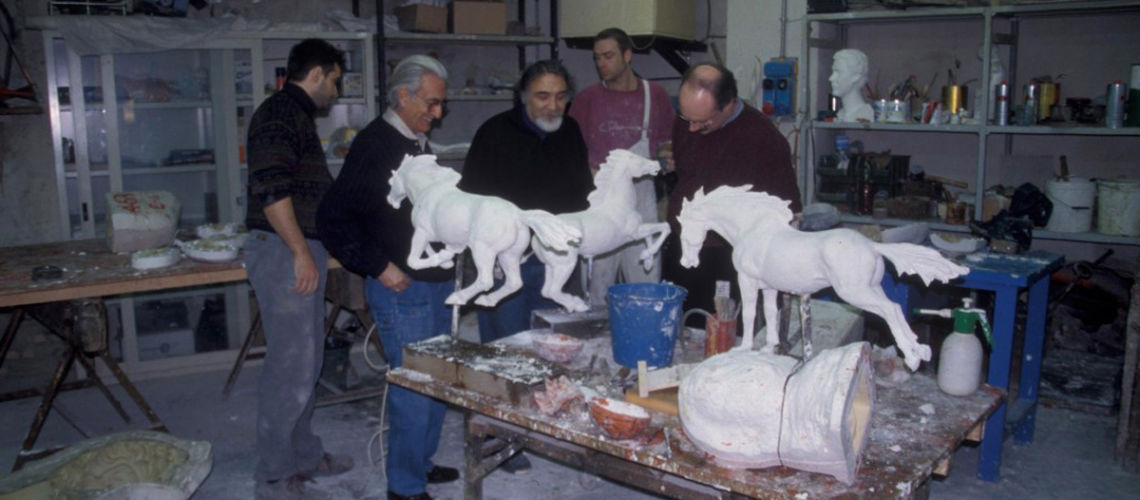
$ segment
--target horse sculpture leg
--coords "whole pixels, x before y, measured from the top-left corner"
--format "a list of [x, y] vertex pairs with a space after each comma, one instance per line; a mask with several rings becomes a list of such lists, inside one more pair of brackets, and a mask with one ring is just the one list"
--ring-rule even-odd
[[573, 272], [576, 260], [576, 254], [575, 259], [567, 263], [563, 262], [553, 265], [547, 265], [546, 270], [546, 279], [542, 293], [544, 296], [553, 300], [570, 312], [584, 312], [590, 308], [585, 301], [580, 298], [565, 292], [562, 288]]
[[811, 359], [813, 354], [811, 331], [811, 311], [810, 309], [811, 295], [809, 294], [800, 295], [800, 304], [799, 308], [801, 325], [801, 334], [803, 341], [803, 358], [805, 361]]
[[497, 256], [498, 264], [504, 275], [504, 282], [500, 287], [476, 299], [475, 304], [491, 307], [495, 305], [503, 298], [521, 288], [522, 282], [519, 269], [521, 256], [529, 241], [529, 231], [524, 226], [520, 226], [521, 233], [516, 236], [516, 243], [510, 247], [499, 252]]
[[907, 366], [913, 371], [917, 369], [921, 361], [929, 361], [931, 356], [931, 350], [929, 346], [920, 344], [916, 335], [910, 327], [906, 320], [901, 307], [886, 296], [879, 285], [876, 283], [870, 286], [835, 286], [835, 290], [839, 297], [850, 304], [879, 316], [886, 321], [899, 349], [903, 354]]
[[484, 244], [473, 244], [471, 248], [472, 258], [477, 271], [476, 280], [470, 285], [454, 292], [444, 301], [446, 305], [464, 305], [475, 295], [489, 289], [493, 286], [493, 268], [496, 254]]
[[639, 226], [635, 235], [634, 239], [644, 239], [647, 249], [643, 250], [639, 257], [647, 271], [651, 269], [654, 257], [659, 251], [666, 238], [670, 233], [670, 228], [668, 223], [652, 223]]
[[431, 258], [424, 258], [423, 255], [426, 248], [429, 248], [427, 237], [422, 230], [416, 229], [413, 233], [409, 254], [407, 258], [407, 264], [410, 268], [418, 270], [436, 266], [437, 262], [432, 262]]
[[779, 291], [775, 289], [763, 288], [764, 311], [764, 315], [766, 326], [766, 342], [762, 352], [775, 354], [780, 342], [780, 331], [779, 308], [777, 302], [779, 295]]
[[742, 333], [742, 339], [741, 344], [738, 349], [747, 351], [752, 349], [753, 345], [753, 338], [756, 332], [755, 326], [757, 295], [758, 297], [758, 285], [755, 281], [738, 274], [738, 283], [741, 295], [742, 316], [743, 326], [739, 329]]

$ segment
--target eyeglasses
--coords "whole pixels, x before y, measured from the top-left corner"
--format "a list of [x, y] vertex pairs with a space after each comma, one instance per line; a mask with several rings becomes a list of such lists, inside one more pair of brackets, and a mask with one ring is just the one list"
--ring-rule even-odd
[[690, 128], [696, 127], [696, 130], [705, 130], [712, 126], [713, 123], [716, 119], [719, 113], [719, 112], [715, 114], [710, 118], [706, 120], [700, 121], [689, 119], [679, 112], [676, 114], [677, 118], [689, 124]]
[[412, 97], [421, 102], [425, 104], [428, 109], [432, 109], [438, 107], [442, 110], [446, 105], [446, 101], [438, 99], [425, 99], [417, 94], [412, 94]]

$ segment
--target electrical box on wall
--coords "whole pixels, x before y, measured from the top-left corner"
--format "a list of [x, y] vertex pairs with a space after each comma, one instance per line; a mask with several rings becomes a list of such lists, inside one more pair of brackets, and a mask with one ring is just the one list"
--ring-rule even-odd
[[695, 36], [695, 22], [696, 0], [577, 0], [560, 2], [559, 32], [563, 38], [591, 38], [604, 29], [617, 26], [631, 36], [644, 35], [662, 36], [685, 40], [693, 40]]
[[794, 114], [795, 81], [797, 70], [795, 58], [774, 58], [763, 65], [764, 73], [764, 78], [762, 82], [762, 104], [761, 108], [764, 113], [771, 116], [788, 116]]

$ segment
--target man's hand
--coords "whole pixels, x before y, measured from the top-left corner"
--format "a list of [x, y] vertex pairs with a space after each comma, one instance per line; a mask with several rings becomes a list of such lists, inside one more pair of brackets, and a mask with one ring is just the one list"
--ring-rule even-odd
[[675, 164], [673, 156], [672, 143], [671, 141], [662, 144], [658, 149], [656, 153], [656, 157], [663, 165], [663, 173], [673, 172], [675, 169]]
[[306, 251], [299, 255], [294, 256], [293, 263], [295, 279], [293, 291], [301, 295], [309, 295], [316, 291], [319, 284], [319, 274], [318, 269], [311, 255]]
[[404, 291], [410, 286], [410, 280], [406, 274], [393, 263], [389, 262], [384, 271], [379, 275], [378, 279], [383, 286], [397, 293]]

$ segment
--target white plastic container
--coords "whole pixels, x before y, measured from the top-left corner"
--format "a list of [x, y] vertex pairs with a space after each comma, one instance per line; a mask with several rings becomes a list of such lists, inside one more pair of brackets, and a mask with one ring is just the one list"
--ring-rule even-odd
[[1046, 181], [1046, 195], [1053, 204], [1052, 214], [1046, 226], [1046, 230], [1056, 232], [1074, 233], [1089, 232], [1092, 226], [1092, 211], [1096, 197], [1097, 185], [1089, 179], [1077, 177], [1072, 177], [1067, 181], [1053, 179]]
[[972, 394], [980, 387], [983, 356], [983, 348], [981, 343], [973, 332], [953, 332], [944, 341], [941, 349], [937, 375], [937, 384], [943, 392], [956, 396], [964, 396]]
[[1098, 231], [1103, 234], [1129, 236], [1133, 237], [1140, 236], [1140, 179], [1120, 179], [1116, 180], [1098, 180], [1096, 184], [1098, 188]]

